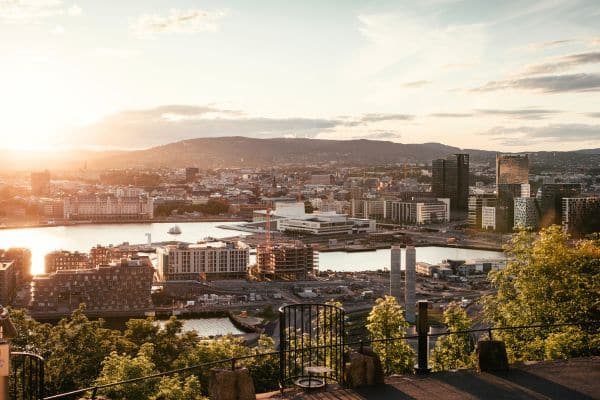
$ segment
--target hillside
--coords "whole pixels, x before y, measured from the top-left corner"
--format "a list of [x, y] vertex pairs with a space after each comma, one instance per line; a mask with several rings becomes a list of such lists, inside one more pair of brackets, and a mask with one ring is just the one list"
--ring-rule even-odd
[[[458, 148], [437, 143], [413, 144], [404, 144], [385, 141], [363, 140], [343, 140], [291, 139], [280, 138], [272, 139], [258, 139], [242, 137], [222, 137], [187, 140], [143, 150], [130, 152], [120, 155], [100, 158], [94, 161], [94, 167], [142, 167], [155, 166], [183, 167], [192, 165], [204, 168], [213, 167], [241, 167], [264, 166], [279, 164], [302, 164], [324, 162], [333, 162], [358, 165], [403, 162], [425, 162], [454, 153], [464, 151]], [[494, 156], [494, 152], [475, 150], [467, 150], [475, 158], [490, 158]]]

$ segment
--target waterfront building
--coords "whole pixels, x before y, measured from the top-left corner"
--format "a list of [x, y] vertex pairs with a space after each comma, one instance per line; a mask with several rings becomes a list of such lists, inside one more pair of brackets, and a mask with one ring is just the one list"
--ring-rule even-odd
[[17, 287], [17, 266], [15, 261], [0, 261], [0, 305], [7, 306], [11, 304], [14, 299], [16, 293]]
[[456, 154], [445, 159], [432, 160], [432, 191], [437, 197], [444, 198], [450, 198], [450, 205], [453, 214], [456, 213], [456, 218], [466, 217], [468, 210], [469, 180], [469, 154]]
[[30, 176], [31, 188], [32, 194], [38, 196], [43, 195], [47, 195], [50, 191], [50, 186], [51, 176], [49, 171], [47, 170], [40, 172], [32, 172]]
[[45, 259], [45, 273], [51, 273], [60, 270], [73, 270], [90, 268], [90, 257], [85, 253], [65, 251], [63, 249], [46, 254]]
[[303, 243], [299, 241], [293, 242], [282, 242], [269, 245], [261, 245], [257, 246], [257, 255], [256, 257], [258, 273], [262, 279], [277, 280], [305, 280], [312, 276], [318, 267], [318, 254], [312, 246]]
[[374, 232], [376, 229], [376, 221], [368, 219], [349, 218], [344, 214], [338, 214], [334, 212], [329, 212], [325, 213], [304, 214], [301, 218], [283, 218], [276, 221], [278, 231], [282, 232], [307, 234], [316, 235], [333, 235]]
[[120, 261], [122, 259], [133, 258], [137, 257], [138, 253], [137, 247], [130, 247], [128, 243], [124, 243], [117, 246], [104, 246], [98, 245], [91, 248], [89, 257], [90, 259], [90, 264], [93, 266]]
[[447, 198], [437, 198], [439, 199], [416, 200], [401, 201], [391, 200], [386, 200], [386, 209], [389, 213], [386, 219], [404, 224], [422, 225], [424, 224], [441, 223], [450, 221], [450, 207], [451, 200]]
[[544, 184], [539, 188], [536, 196], [540, 209], [540, 227], [546, 227], [555, 224], [562, 225], [562, 199], [569, 197], [579, 197], [581, 193], [581, 185], [577, 183], [552, 183], [550, 184]]
[[402, 255], [401, 246], [397, 245], [392, 245], [390, 253], [391, 257], [390, 264], [390, 295], [394, 297], [397, 300], [398, 304], [402, 304], [402, 284], [401, 263], [401, 259]]
[[596, 232], [600, 232], [600, 197], [567, 197], [562, 199], [562, 225], [564, 230], [575, 236], [581, 236]]
[[535, 230], [539, 227], [539, 209], [536, 198], [530, 197], [518, 197], [514, 199], [514, 227], [529, 228]]
[[415, 323], [416, 319], [415, 317], [416, 299], [416, 249], [412, 246], [407, 246], [404, 255], [405, 283], [405, 302], [404, 304], [406, 321], [410, 323]]
[[496, 154], [496, 185], [507, 184], [529, 184], [529, 162], [528, 155], [506, 155]]
[[31, 250], [24, 248], [11, 248], [7, 249], [0, 249], [0, 262], [14, 262], [16, 285], [19, 286], [30, 281], [32, 277], [31, 266]]
[[247, 268], [249, 261], [249, 246], [242, 242], [227, 242], [216, 241], [212, 242], [202, 242], [194, 244], [181, 243], [176, 245], [169, 245], [157, 248], [158, 268], [158, 278], [162, 281], [191, 280], [195, 281], [234, 278], [245, 278], [247, 274]]
[[74, 270], [59, 270], [49, 274], [39, 275], [33, 278], [29, 308], [34, 314], [69, 314], [81, 304], [85, 302], [87, 311], [94, 314], [103, 314], [126, 315], [133, 312], [142, 313], [152, 308], [151, 292], [154, 270], [148, 256], [105, 265], [100, 265], [93, 268]]
[[90, 196], [75, 196], [64, 198], [64, 218], [68, 220], [114, 221], [139, 220], [153, 219], [154, 209], [153, 199], [147, 196], [125, 197], [119, 197], [111, 195], [94, 195]]
[[493, 207], [496, 205], [497, 201], [496, 195], [492, 194], [478, 194], [476, 195], [469, 196], [468, 205], [468, 224], [473, 228], [478, 229], [482, 229], [482, 207]]
[[530, 184], [510, 183], [497, 184], [497, 209], [496, 214], [497, 222], [495, 230], [501, 232], [510, 232], [514, 225], [514, 200], [518, 197], [529, 197], [530, 193]]

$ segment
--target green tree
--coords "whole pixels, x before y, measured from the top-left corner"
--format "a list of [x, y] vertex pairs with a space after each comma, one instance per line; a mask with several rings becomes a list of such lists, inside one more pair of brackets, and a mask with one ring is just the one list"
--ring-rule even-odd
[[205, 398], [201, 394], [201, 388], [198, 379], [194, 376], [187, 377], [182, 383], [181, 379], [178, 375], [170, 376], [166, 376], [161, 379], [158, 384], [156, 393], [149, 397], [150, 400], [200, 400]]
[[[541, 231], [538, 237], [533, 232], [521, 231], [514, 234], [506, 249], [510, 261], [503, 270], [491, 272], [489, 276], [492, 285], [497, 289], [497, 294], [483, 297], [484, 311], [487, 320], [497, 326], [544, 325], [586, 322], [598, 320], [600, 316], [600, 238], [596, 236], [590, 239], [574, 241], [558, 226], [553, 226]], [[511, 361], [591, 355], [600, 353], [599, 326], [582, 326], [539, 328], [500, 331], [498, 335], [506, 344]]]
[[[403, 310], [396, 300], [393, 296], [387, 296], [376, 300], [376, 304], [371, 311], [367, 318], [367, 328], [373, 340], [378, 340], [394, 338], [398, 338], [404, 336], [404, 328], [409, 326], [404, 317]], [[378, 354], [382, 362], [385, 375], [408, 373], [412, 372], [414, 367], [414, 352], [405, 339], [398, 339], [380, 342], [373, 342], [373, 351]]]
[[[156, 373], [155, 365], [151, 360], [154, 350], [153, 344], [146, 343], [141, 347], [137, 356], [133, 357], [115, 352], [111, 352], [111, 354], [102, 361], [102, 369], [100, 375], [96, 381], [97, 386], [131, 379], [138, 378]], [[156, 380], [148, 379], [137, 382], [113, 386], [101, 390], [112, 400], [143, 400], [147, 399], [154, 393], [156, 386]]]
[[63, 392], [90, 386], [97, 377], [98, 369], [105, 357], [114, 351], [124, 352], [127, 348], [127, 344], [122, 339], [120, 332], [104, 328], [104, 320], [92, 321], [85, 316], [85, 305], [81, 304], [79, 308], [72, 313], [71, 317], [62, 319], [51, 330], [47, 343], [46, 353], [42, 354], [46, 359], [45, 368], [46, 388], [49, 393]]
[[154, 346], [154, 351], [151, 359], [159, 371], [166, 371], [173, 368], [173, 363], [180, 355], [194, 348], [198, 341], [198, 336], [194, 331], [182, 333], [183, 321], [173, 316], [161, 326], [157, 322], [154, 318], [140, 319], [131, 319], [126, 324], [126, 329], [123, 336], [127, 340], [134, 344], [134, 351], [136, 351], [145, 343], [152, 343]]
[[[451, 369], [457, 369], [474, 368], [476, 364], [474, 340], [470, 334], [452, 334], [444, 336], [440, 336], [437, 341], [431, 357], [431, 366], [434, 371], [443, 371]], [[471, 329], [472, 321], [468, 316], [464, 309], [457, 303], [451, 303], [444, 313], [443, 321], [450, 332], [465, 331]]]

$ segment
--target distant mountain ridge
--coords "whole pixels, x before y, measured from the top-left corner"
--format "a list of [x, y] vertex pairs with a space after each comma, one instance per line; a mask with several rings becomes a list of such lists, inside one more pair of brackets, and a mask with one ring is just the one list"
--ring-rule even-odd
[[102, 164], [109, 163], [115, 167], [128, 165], [184, 167], [192, 165], [204, 168], [227, 167], [252, 167], [282, 164], [302, 164], [328, 162], [355, 164], [359, 165], [404, 162], [426, 162], [458, 152], [469, 152], [475, 159], [491, 158], [496, 152], [477, 150], [463, 150], [459, 148], [438, 143], [408, 144], [364, 139], [356, 140], [336, 140], [281, 138], [261, 139], [242, 137], [217, 137], [187, 140], [142, 150], [129, 152], [96, 161]]
[[[190, 139], [141, 150], [121, 151], [69, 151], [40, 153], [34, 152], [0, 150], [0, 170], [17, 170], [24, 171], [47, 168], [51, 170], [70, 169], [80, 169], [85, 166], [89, 169], [157, 168], [162, 167], [181, 168], [191, 166], [206, 168], [260, 167], [288, 164], [304, 165], [327, 162], [349, 165], [367, 165], [400, 163], [409, 162], [429, 163], [434, 159], [461, 152], [470, 154], [471, 161], [493, 163], [497, 152], [473, 149], [464, 149], [438, 143], [406, 144], [387, 141], [361, 139], [357, 140], [341, 140], [278, 138], [260, 139], [236, 136]], [[568, 167], [600, 162], [600, 148], [569, 151], [545, 151], [529, 152], [531, 163], [542, 165], [553, 164], [563, 165]]]

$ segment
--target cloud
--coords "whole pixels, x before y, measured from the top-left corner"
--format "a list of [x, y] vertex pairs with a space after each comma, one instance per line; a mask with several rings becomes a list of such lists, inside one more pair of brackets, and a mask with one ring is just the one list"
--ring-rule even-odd
[[582, 65], [594, 63], [600, 63], [600, 52], [591, 52], [587, 53], [574, 54], [556, 58], [549, 62], [528, 66], [523, 75], [530, 75], [547, 74], [557, 72], [561, 72]]
[[312, 138], [324, 135], [340, 135], [346, 138], [398, 139], [400, 134], [391, 129], [379, 130], [369, 129], [369, 125], [384, 121], [402, 121], [411, 120], [414, 116], [405, 114], [365, 114], [357, 117], [319, 118], [278, 118], [250, 117], [240, 111], [224, 109], [209, 105], [202, 106], [188, 105], [166, 105], [148, 109], [123, 111], [109, 116], [98, 122], [71, 133], [65, 140], [72, 143], [99, 146], [144, 148], [187, 139], [221, 136], [244, 136], [260, 138], [285, 137], [303, 137]]
[[479, 109], [475, 110], [480, 114], [487, 115], [495, 115], [504, 116], [512, 118], [521, 119], [535, 120], [547, 118], [549, 116], [561, 113], [562, 112], [557, 110], [541, 109], [514, 109], [510, 110], [502, 109]]
[[470, 117], [474, 115], [471, 113], [432, 113], [434, 114], [430, 114], [430, 116], [438, 118], [457, 118]]
[[547, 126], [535, 127], [528, 126], [514, 127], [502, 127], [500, 126], [492, 128], [482, 134], [488, 136], [492, 136], [494, 140], [499, 141], [505, 145], [509, 145], [542, 144], [545, 142], [600, 142], [600, 125], [576, 124], [552, 124]]
[[417, 88], [422, 87], [431, 83], [433, 83], [431, 81], [427, 80], [419, 80], [415, 81], [409, 82], [402, 84], [402, 87], [407, 88]]
[[392, 120], [410, 120], [414, 119], [414, 115], [406, 114], [379, 114], [371, 113], [369, 114], [365, 114], [360, 118], [360, 122], [364, 123], [373, 122], [387, 121]]
[[585, 115], [591, 118], [600, 118], [600, 112], [593, 112], [589, 113], [586, 113]]
[[503, 116], [516, 119], [536, 120], [543, 119], [552, 115], [561, 113], [563, 111], [544, 109], [527, 108], [525, 109], [477, 109], [469, 113], [466, 112], [462, 113], [437, 113], [429, 114], [429, 116], [440, 118], [457, 118], [472, 117], [478, 115], [490, 115]]
[[578, 74], [552, 75], [547, 75], [535, 77], [511, 79], [498, 81], [491, 81], [480, 87], [470, 90], [476, 92], [481, 92], [511, 89], [531, 90], [548, 93], [573, 92], [590, 92], [600, 90], [600, 74], [590, 73], [580, 73]]
[[218, 30], [220, 20], [228, 14], [228, 10], [215, 10], [209, 11], [198, 9], [181, 10], [177, 9], [171, 9], [168, 15], [147, 14], [140, 16], [131, 28], [135, 35], [139, 37], [146, 37], [162, 33], [184, 33], [189, 34], [203, 32], [214, 32]]
[[36, 23], [43, 19], [56, 16], [65, 15], [73, 16], [82, 14], [82, 9], [75, 4], [67, 7], [63, 4], [62, 0], [0, 0], [0, 20], [11, 23]]

